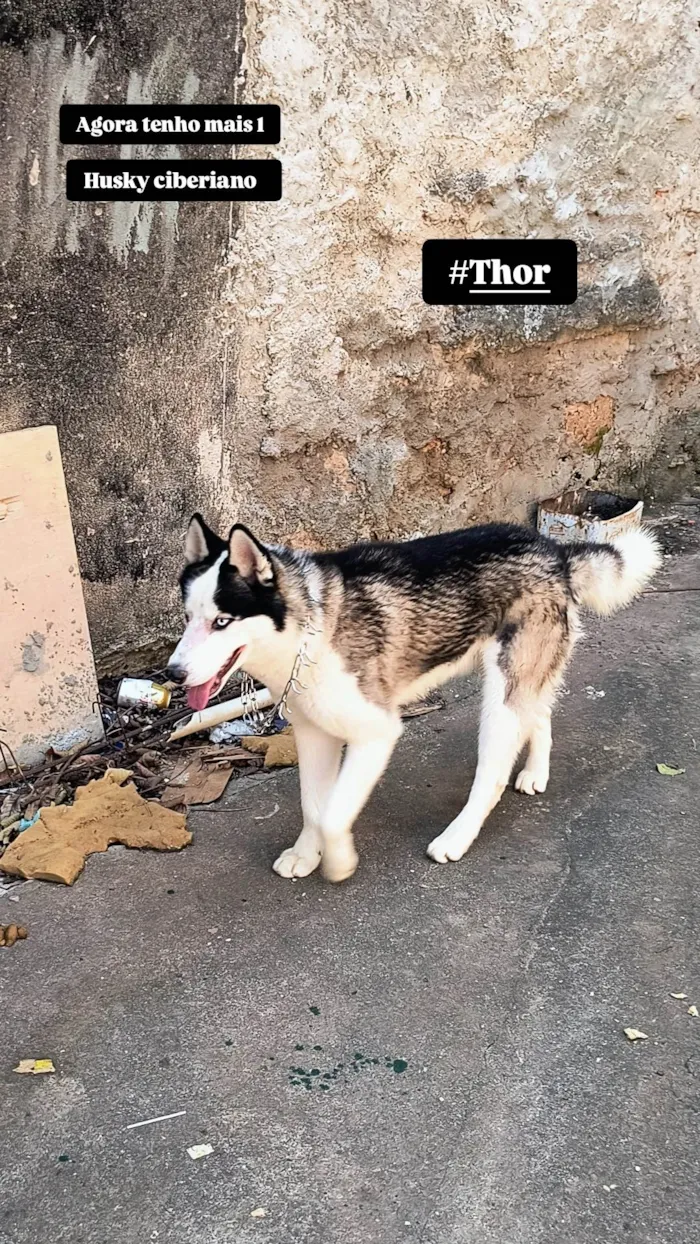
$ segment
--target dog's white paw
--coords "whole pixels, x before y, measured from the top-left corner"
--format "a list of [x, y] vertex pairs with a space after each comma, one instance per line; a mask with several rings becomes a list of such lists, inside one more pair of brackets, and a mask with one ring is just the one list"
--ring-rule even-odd
[[428, 856], [438, 863], [455, 862], [462, 858], [471, 844], [471, 840], [465, 838], [464, 833], [456, 833], [449, 828], [430, 843], [427, 849]]
[[351, 838], [346, 842], [344, 841], [324, 849], [322, 860], [322, 871], [325, 878], [330, 881], [336, 883], [342, 882], [352, 876], [356, 870], [359, 860], [358, 855]]
[[515, 789], [525, 794], [532, 795], [545, 792], [548, 781], [548, 774], [529, 769], [526, 766], [517, 776], [515, 782]]
[[301, 854], [293, 847], [283, 851], [273, 865], [273, 869], [279, 875], [286, 878], [301, 878], [307, 876], [317, 868], [320, 862], [320, 854], [316, 852], [311, 856]]

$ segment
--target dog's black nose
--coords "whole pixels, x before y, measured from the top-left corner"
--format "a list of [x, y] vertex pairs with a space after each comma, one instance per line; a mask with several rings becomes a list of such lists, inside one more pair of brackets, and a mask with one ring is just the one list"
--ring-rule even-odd
[[182, 666], [170, 664], [166, 668], [166, 673], [168, 680], [178, 684], [184, 683], [187, 676], [187, 672]]

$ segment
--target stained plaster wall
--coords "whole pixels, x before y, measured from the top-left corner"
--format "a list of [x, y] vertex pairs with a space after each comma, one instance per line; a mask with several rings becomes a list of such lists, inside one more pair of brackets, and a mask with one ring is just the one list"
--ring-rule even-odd
[[[239, 516], [268, 537], [312, 545], [433, 530], [491, 517], [524, 518], [533, 501], [580, 480], [615, 487], [686, 489], [697, 483], [698, 441], [700, 119], [694, 81], [699, 49], [698, 15], [686, 0], [651, 3], [547, 0], [477, 5], [419, 0], [254, 0], [243, 12], [223, 3], [106, 3], [99, 19], [67, 0], [62, 8], [27, 4], [0, 49], [5, 135], [0, 211], [7, 341], [0, 394], [0, 427], [54, 420], [59, 427], [92, 629], [98, 655], [134, 649], [176, 627], [173, 586], [184, 522], [195, 506], [223, 524]], [[245, 100], [281, 104], [284, 195], [279, 205], [68, 205], [63, 198], [57, 119], [59, 102], [96, 102], [109, 100]], [[474, 311], [424, 306], [420, 294], [420, 248], [425, 237], [572, 236], [580, 248], [580, 298], [572, 308], [490, 308]]]

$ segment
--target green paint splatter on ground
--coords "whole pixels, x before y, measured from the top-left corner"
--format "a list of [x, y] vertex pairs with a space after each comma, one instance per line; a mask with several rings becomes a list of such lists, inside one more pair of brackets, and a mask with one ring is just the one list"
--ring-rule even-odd
[[[367, 1055], [360, 1051], [355, 1051], [349, 1064], [340, 1062], [325, 1070], [318, 1067], [306, 1068], [289, 1064], [290, 1084], [294, 1087], [302, 1087], [308, 1091], [315, 1085], [327, 1092], [333, 1083], [340, 1079], [347, 1083], [349, 1071], [358, 1074], [366, 1069], [379, 1066], [383, 1063], [384, 1068], [400, 1075], [408, 1069], [408, 1060], [387, 1056], [383, 1058]], [[294, 1048], [298, 1051], [305, 1047], [298, 1042]], [[314, 1045], [313, 1051], [322, 1051], [322, 1046]]]

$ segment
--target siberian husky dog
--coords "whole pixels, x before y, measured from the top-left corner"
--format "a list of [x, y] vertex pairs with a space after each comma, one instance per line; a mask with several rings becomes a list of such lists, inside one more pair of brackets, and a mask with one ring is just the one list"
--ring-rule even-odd
[[656, 539], [645, 529], [632, 530], [604, 544], [562, 545], [515, 525], [485, 525], [398, 543], [366, 543], [333, 552], [310, 553], [265, 544], [237, 523], [224, 541], [195, 513], [187, 530], [181, 586], [187, 627], [170, 660], [168, 676], [186, 687], [190, 707], [201, 711], [237, 669], [243, 670], [281, 697], [301, 651], [305, 656], [304, 670], [287, 699], [299, 755], [303, 827], [294, 845], [281, 854], [273, 866], [282, 877], [304, 877], [320, 866], [328, 880], [339, 882], [354, 874], [358, 861], [351, 827], [387, 765], [402, 730], [401, 708], [453, 677], [479, 667], [484, 687], [476, 775], [465, 807], [427, 849], [436, 862], [458, 861], [474, 842], [487, 815], [500, 800], [521, 749], [525, 756], [514, 787], [528, 796], [545, 790], [549, 775], [552, 705], [578, 631], [581, 608], [607, 615], [631, 602], [661, 565]]

